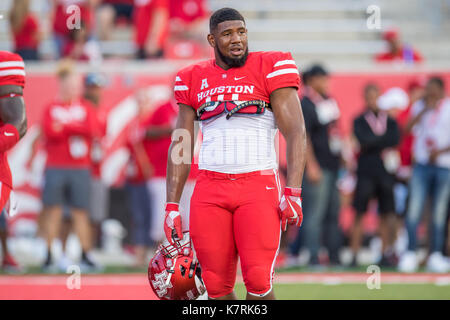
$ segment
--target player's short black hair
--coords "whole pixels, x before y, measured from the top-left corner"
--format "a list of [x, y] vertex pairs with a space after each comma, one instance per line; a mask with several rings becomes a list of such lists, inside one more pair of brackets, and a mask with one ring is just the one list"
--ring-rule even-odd
[[445, 84], [443, 80], [440, 76], [432, 76], [428, 81], [429, 84], [433, 84], [437, 85], [440, 89], [444, 89], [445, 88]]
[[245, 20], [243, 16], [236, 10], [232, 8], [223, 8], [216, 11], [211, 15], [209, 24], [210, 32], [213, 32], [216, 28], [218, 24], [225, 21], [238, 20], [243, 21], [245, 25]]

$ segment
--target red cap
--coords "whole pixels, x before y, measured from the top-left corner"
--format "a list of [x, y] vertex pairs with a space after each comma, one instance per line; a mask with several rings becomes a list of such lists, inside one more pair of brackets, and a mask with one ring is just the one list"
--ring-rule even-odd
[[424, 78], [417, 78], [412, 80], [408, 83], [407, 88], [408, 92], [410, 92], [415, 89], [420, 88], [425, 88], [425, 84], [426, 82]]
[[387, 41], [390, 41], [398, 38], [399, 34], [397, 30], [393, 29], [392, 29], [385, 31], [383, 34], [383, 39]]

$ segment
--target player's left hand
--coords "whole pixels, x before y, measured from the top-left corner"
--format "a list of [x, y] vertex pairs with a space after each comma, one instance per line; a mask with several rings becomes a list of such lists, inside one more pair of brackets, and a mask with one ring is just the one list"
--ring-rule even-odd
[[287, 224], [295, 225], [300, 228], [303, 220], [302, 206], [301, 193], [301, 188], [296, 188], [286, 187], [283, 195], [280, 202], [279, 209], [280, 216], [282, 224], [282, 231], [287, 231]]

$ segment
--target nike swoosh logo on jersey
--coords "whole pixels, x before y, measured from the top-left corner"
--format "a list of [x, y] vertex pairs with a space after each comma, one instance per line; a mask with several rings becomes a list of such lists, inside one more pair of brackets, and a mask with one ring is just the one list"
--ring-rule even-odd
[[244, 77], [238, 77], [240, 78], [234, 77], [234, 81], [235, 79], [237, 81], [242, 79], [246, 77], [247, 76], [242, 76]]
[[12, 133], [4, 132], [4, 135], [7, 136], [14, 136], [14, 133]]
[[266, 186], [266, 190], [271, 190], [276, 188], [274, 187], [270, 187]]

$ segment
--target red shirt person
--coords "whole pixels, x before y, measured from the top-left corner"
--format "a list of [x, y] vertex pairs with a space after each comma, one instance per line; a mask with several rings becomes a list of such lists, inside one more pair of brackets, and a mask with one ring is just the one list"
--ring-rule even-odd
[[383, 34], [383, 38], [387, 43], [389, 47], [389, 51], [381, 53], [375, 56], [375, 61], [380, 63], [385, 62], [396, 62], [415, 63], [419, 63], [424, 61], [423, 56], [416, 50], [409, 45], [402, 43], [399, 35], [398, 31], [394, 30], [388, 30]]
[[135, 42], [138, 49], [137, 56], [140, 59], [160, 57], [163, 55], [164, 47], [168, 34], [169, 10], [169, 5], [168, 0], [135, 0]]
[[19, 55], [5, 51], [0, 51], [0, 210], [3, 209], [9, 199], [10, 193], [13, 187], [12, 176], [7, 158], [7, 152], [25, 135], [27, 127], [25, 108], [22, 96], [25, 83], [25, 66], [23, 60]]
[[10, 23], [14, 41], [15, 52], [22, 56], [23, 60], [38, 60], [38, 47], [40, 39], [38, 21], [34, 15], [29, 12], [29, 8], [30, 0], [18, 0], [13, 2], [13, 5], [10, 12]]

